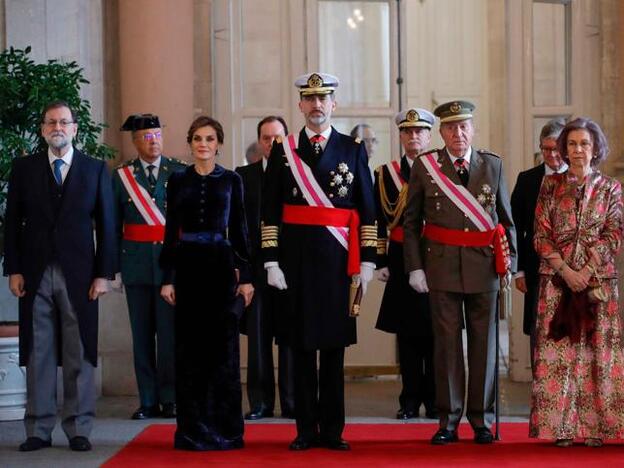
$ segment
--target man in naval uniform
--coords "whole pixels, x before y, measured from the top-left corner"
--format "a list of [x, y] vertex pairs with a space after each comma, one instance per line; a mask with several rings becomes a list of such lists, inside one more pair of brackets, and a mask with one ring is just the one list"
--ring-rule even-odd
[[[337, 450], [349, 450], [349, 444], [341, 438], [345, 423], [343, 366], [345, 347], [356, 343], [356, 321], [350, 314], [350, 289], [360, 283], [363, 293], [373, 275], [376, 250], [376, 234], [373, 189], [364, 145], [349, 136], [337, 132], [330, 124], [331, 115], [336, 106], [334, 92], [338, 85], [338, 78], [327, 74], [313, 73], [299, 77], [295, 82], [300, 94], [299, 108], [305, 119], [305, 127], [298, 133], [276, 141], [271, 152], [266, 174], [266, 188], [263, 209], [262, 243], [268, 284], [282, 290], [281, 328], [283, 338], [293, 349], [295, 366], [295, 412], [298, 436], [290, 445], [290, 450], [305, 450], [318, 445]], [[319, 355], [319, 366], [317, 370], [317, 351]]]
[[515, 271], [515, 232], [501, 158], [488, 151], [475, 149], [471, 145], [475, 130], [472, 118], [475, 106], [467, 101], [453, 101], [438, 106], [433, 113], [440, 118], [440, 133], [445, 145], [444, 149], [423, 153], [415, 162], [410, 177], [404, 225], [405, 237], [405, 267], [410, 276], [410, 285], [418, 292], [429, 292], [434, 336], [434, 361], [436, 404], [439, 415], [439, 429], [432, 439], [432, 444], [441, 445], [457, 441], [457, 429], [464, 410], [465, 388], [465, 375], [462, 339], [462, 317], [466, 325], [469, 369], [466, 415], [474, 431], [474, 442], [482, 444], [493, 443], [493, 436], [490, 428], [494, 417], [495, 345], [495, 315], [501, 278], [508, 283], [510, 272]]
[[185, 167], [182, 163], [162, 155], [163, 137], [158, 116], [151, 114], [130, 115], [121, 128], [122, 131], [130, 131], [138, 157], [118, 167], [113, 173], [113, 189], [115, 200], [117, 234], [120, 245], [120, 265], [121, 277], [125, 288], [133, 340], [134, 365], [141, 406], [133, 413], [132, 418], [139, 420], [161, 416], [168, 418], [175, 418], [174, 323], [174, 310], [160, 295], [162, 273], [158, 261], [163, 244], [167, 180], [172, 173]]
[[410, 287], [404, 265], [403, 244], [403, 215], [407, 198], [407, 184], [415, 158], [429, 147], [435, 116], [425, 109], [411, 108], [396, 114], [395, 122], [399, 130], [400, 140], [405, 152], [401, 159], [381, 166], [375, 172], [375, 192], [378, 227], [378, 243], [377, 258], [378, 278], [386, 284], [377, 322], [376, 328], [397, 335], [400, 368], [402, 381], [402, 389], [399, 399], [400, 407], [396, 417], [403, 420], [419, 417], [419, 409], [422, 403], [427, 418], [435, 419], [433, 360], [433, 339], [428, 294], [416, 292]]

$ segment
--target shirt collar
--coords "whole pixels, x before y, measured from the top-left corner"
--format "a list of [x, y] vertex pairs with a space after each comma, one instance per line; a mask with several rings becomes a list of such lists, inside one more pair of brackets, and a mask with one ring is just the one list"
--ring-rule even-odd
[[[332, 130], [333, 129], [330, 125], [327, 129], [320, 133], [320, 135], [324, 137], [324, 141], [320, 143], [322, 144], [328, 140]], [[308, 138], [309, 139], [318, 134], [306, 126], [305, 129], [306, 134]]]
[[[470, 163], [472, 151], [472, 147], [470, 146], [464, 156], [462, 157], [466, 162], [469, 166]], [[450, 153], [448, 149], [446, 149], [446, 151], [449, 156], [451, 160], [451, 162], [454, 166], [456, 160], [460, 158], [454, 156]]]
[[54, 161], [58, 159], [62, 159], [67, 166], [71, 166], [71, 165], [73, 158], [74, 151], [73, 146], [70, 145], [70, 147], [68, 151], [60, 158], [59, 158], [53, 154], [52, 150], [48, 147], [48, 156], [49, 164], [52, 165]]
[[154, 162], [150, 163], [145, 161], [141, 158], [139, 156], [139, 160], [141, 164], [144, 171], [147, 171], [147, 167], [150, 165], [152, 165], [156, 167], [158, 170], [161, 163], [162, 156], [159, 156]]
[[266, 170], [268, 163], [268, 159], [264, 157], [262, 157], [262, 167], [263, 171], [267, 171]]
[[561, 173], [565, 172], [568, 168], [567, 162], [566, 164], [564, 161], [558, 171], [555, 171], [552, 169], [546, 164], [544, 164], [545, 170], [545, 175], [551, 175], [555, 173]]
[[410, 168], [412, 168], [415, 158], [413, 159], [410, 158], [406, 155], [404, 155], [405, 158]]

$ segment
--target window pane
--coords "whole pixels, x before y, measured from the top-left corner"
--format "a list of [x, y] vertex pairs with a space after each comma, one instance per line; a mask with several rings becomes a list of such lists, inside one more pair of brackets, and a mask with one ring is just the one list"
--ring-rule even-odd
[[569, 30], [570, 4], [533, 2], [533, 100], [534, 106], [550, 106], [565, 105], [569, 103]]
[[349, 135], [354, 127], [359, 124], [366, 124], [370, 126], [365, 137], [372, 136], [376, 139], [377, 143], [373, 143], [373, 156], [369, 155], [369, 166], [372, 170], [377, 167], [390, 161], [394, 153], [391, 150], [390, 118], [382, 118], [344, 117], [340, 118], [333, 117], [332, 124], [339, 132]]
[[337, 99], [340, 106], [357, 107], [390, 107], [390, 41], [389, 6], [387, 2], [338, 1], [322, 0], [319, 4], [319, 59], [320, 71], [336, 75], [341, 80]]
[[241, 56], [240, 61], [242, 84], [243, 106], [248, 108], [281, 107], [282, 74], [281, 51], [281, 31], [279, 27], [280, 9], [280, 0], [242, 0], [241, 5], [242, 12], [241, 47]]

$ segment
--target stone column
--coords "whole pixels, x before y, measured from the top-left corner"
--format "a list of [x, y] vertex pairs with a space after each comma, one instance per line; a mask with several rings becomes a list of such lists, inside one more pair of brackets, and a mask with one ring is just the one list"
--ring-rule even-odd
[[[128, 114], [150, 112], [159, 115], [164, 126], [164, 154], [180, 157], [185, 157], [188, 153], [186, 141], [186, 132], [194, 114], [193, 107], [194, 74], [193, 53], [193, 11], [194, 4], [193, 0], [179, 0], [175, 2], [168, 0], [134, 0], [118, 2], [119, 31], [121, 116], [123, 121]], [[135, 155], [129, 138], [122, 138], [121, 155], [123, 159], [129, 159]]]

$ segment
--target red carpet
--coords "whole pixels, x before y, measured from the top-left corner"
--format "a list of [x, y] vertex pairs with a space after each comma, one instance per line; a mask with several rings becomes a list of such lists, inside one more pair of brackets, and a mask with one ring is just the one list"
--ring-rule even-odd
[[212, 465], [222, 467], [229, 466], [234, 467], [255, 465], [292, 467], [297, 466], [337, 467], [362, 466], [418, 467], [437, 466], [495, 466], [499, 467], [518, 466], [570, 467], [575, 466], [612, 468], [624, 466], [624, 445], [617, 442], [609, 443], [599, 449], [576, 445], [571, 448], [557, 448], [552, 443], [528, 438], [528, 425], [524, 423], [506, 423], [501, 425], [502, 440], [490, 446], [480, 446], [472, 443], [472, 432], [467, 424], [462, 424], [460, 431], [460, 442], [445, 447], [433, 446], [428, 441], [437, 428], [432, 424], [351, 424], [347, 426], [344, 436], [351, 444], [352, 450], [348, 452], [337, 452], [319, 448], [301, 452], [290, 452], [286, 448], [295, 435], [295, 426], [291, 424], [250, 424], [245, 427], [245, 449], [223, 452], [204, 452], [196, 453], [173, 450], [172, 444], [175, 425], [151, 425], [102, 466], [107, 468], [120, 467], [180, 467]]

